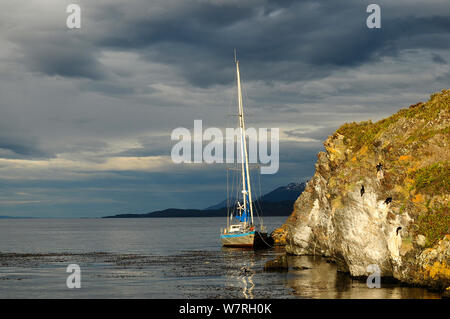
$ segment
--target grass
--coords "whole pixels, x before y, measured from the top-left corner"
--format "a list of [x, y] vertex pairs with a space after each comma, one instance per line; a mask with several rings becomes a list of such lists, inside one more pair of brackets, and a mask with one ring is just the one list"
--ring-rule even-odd
[[344, 140], [347, 144], [351, 144], [353, 148], [353, 152], [359, 150], [362, 146], [367, 145], [373, 143], [375, 137], [379, 131], [379, 128], [377, 127], [369, 120], [364, 122], [358, 123], [354, 122], [350, 123], [346, 123], [337, 130], [338, 133], [344, 135]]
[[428, 208], [427, 211], [420, 215], [418, 219], [418, 232], [426, 237], [426, 247], [432, 247], [438, 240], [442, 239], [444, 235], [450, 233], [450, 207], [448, 204], [444, 205], [439, 204], [432, 208]]
[[420, 192], [432, 194], [439, 193], [448, 193], [450, 189], [450, 167], [449, 162], [437, 162], [429, 166], [421, 169], [413, 173], [414, 185], [416, 192]]
[[[430, 199], [428, 199], [425, 205], [426, 209], [418, 218], [418, 231], [426, 237], [426, 243], [427, 247], [431, 247], [446, 234], [450, 233], [450, 211], [448, 203], [441, 204], [436, 202], [431, 208], [430, 205]], [[450, 167], [449, 162], [436, 162], [436, 163], [421, 169], [413, 173], [414, 183], [413, 187], [418, 195], [421, 193], [433, 196], [437, 194], [445, 194], [449, 192], [450, 186]]]
[[406, 142], [408, 143], [418, 141], [422, 142], [432, 137], [438, 133], [448, 134], [449, 128], [447, 127], [442, 130], [437, 130], [429, 129], [423, 130], [423, 126], [427, 123], [438, 117], [441, 112], [450, 109], [450, 104], [448, 96], [450, 94], [450, 90], [443, 90], [442, 93], [436, 93], [431, 95], [430, 100], [426, 103], [419, 103], [412, 105], [408, 108], [402, 109], [393, 115], [373, 124], [371, 120], [358, 123], [355, 122], [343, 124], [336, 132], [344, 136], [344, 142], [352, 147], [353, 151], [355, 152], [365, 145], [371, 148], [375, 146], [377, 138], [388, 129], [391, 124], [397, 123], [400, 119], [405, 118], [411, 120], [419, 121], [424, 124], [417, 127], [414, 133]]

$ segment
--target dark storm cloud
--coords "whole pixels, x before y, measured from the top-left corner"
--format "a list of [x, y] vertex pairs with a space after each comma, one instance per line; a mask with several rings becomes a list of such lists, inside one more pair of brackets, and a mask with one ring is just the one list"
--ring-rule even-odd
[[20, 35], [14, 39], [23, 45], [23, 56], [22, 60], [32, 71], [46, 74], [52, 76], [59, 76], [71, 78], [84, 78], [96, 80], [101, 80], [105, 78], [106, 73], [102, 68], [98, 60], [98, 49], [83, 38], [76, 35], [72, 35], [62, 30], [60, 32], [51, 30], [53, 31], [47, 31], [37, 35], [33, 34], [28, 34]]
[[17, 159], [24, 159], [31, 158], [36, 159], [53, 157], [53, 154], [46, 151], [38, 148], [36, 145], [29, 141], [23, 140], [18, 140], [14, 138], [10, 138], [0, 137], [0, 158]]
[[9, 138], [4, 136], [0, 136], [0, 157], [5, 158], [13, 158], [17, 159], [30, 158], [47, 158], [52, 156], [48, 153], [38, 148], [34, 143], [35, 141], [26, 140], [22, 140], [15, 138]]
[[[104, 28], [112, 28], [114, 32], [102, 33], [101, 37], [93, 40], [97, 46], [126, 50], [136, 50], [146, 59], [160, 62], [173, 66], [194, 85], [205, 86], [228, 83], [233, 77], [233, 69], [230, 63], [233, 48], [238, 48], [239, 57], [246, 61], [246, 78], [250, 80], [264, 79], [289, 81], [322, 77], [339, 68], [357, 65], [377, 58], [381, 55], [395, 55], [400, 50], [407, 48], [436, 47], [449, 48], [450, 32], [449, 19], [445, 16], [420, 17], [414, 16], [402, 17], [400, 9], [390, 10], [388, 2], [383, 8], [383, 26], [381, 30], [369, 30], [365, 25], [367, 3], [356, 1], [339, 2], [333, 1], [308, 1], [294, 2], [253, 1], [246, 3], [229, 3], [181, 2], [164, 12], [159, 17], [129, 14], [130, 6], [109, 6], [107, 10], [98, 10], [98, 19], [102, 21], [113, 21], [114, 26], [105, 23]], [[414, 40], [426, 35], [427, 41]], [[132, 2], [138, 7], [147, 8], [140, 3]], [[276, 67], [264, 67], [268, 62]]]
[[0, 102], [0, 158], [17, 159], [40, 158], [49, 158], [55, 155], [49, 150], [45, 149], [39, 142], [39, 138], [33, 134], [28, 128], [21, 127], [20, 122], [15, 118], [9, 114], [9, 110]]
[[[401, 7], [392, 7], [389, 2], [381, 2], [382, 12], [382, 29], [376, 30], [366, 28], [366, 8], [369, 2], [356, 0], [343, 2], [331, 1], [210, 1], [149, 2], [137, 1], [108, 4], [85, 2], [81, 4], [86, 15], [80, 35], [67, 33], [63, 28], [56, 34], [48, 33], [33, 35], [33, 41], [17, 39], [23, 46], [27, 63], [32, 69], [46, 74], [70, 77], [81, 77], [108, 82], [100, 85], [92, 85], [92, 89], [109, 93], [116, 88], [118, 94], [131, 94], [130, 89], [109, 84], [105, 68], [99, 61], [100, 52], [105, 49], [137, 52], [140, 56], [149, 61], [163, 63], [171, 66], [194, 85], [204, 87], [217, 84], [227, 84], [233, 80], [232, 50], [237, 47], [239, 57], [246, 62], [246, 80], [287, 81], [321, 78], [339, 69], [364, 63], [386, 55], [396, 55], [401, 49], [431, 47], [449, 48], [450, 43], [450, 22], [445, 12], [428, 16], [402, 15]], [[421, 13], [419, 5], [411, 4], [418, 9], [417, 15]]]

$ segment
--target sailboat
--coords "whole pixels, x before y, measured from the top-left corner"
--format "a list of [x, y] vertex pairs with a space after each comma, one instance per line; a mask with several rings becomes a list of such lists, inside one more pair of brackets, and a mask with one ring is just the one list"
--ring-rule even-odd
[[242, 188], [239, 195], [233, 201], [233, 209], [228, 209], [227, 218], [227, 227], [221, 230], [220, 237], [223, 247], [247, 247], [252, 248], [268, 247], [269, 238], [262, 223], [261, 217], [259, 217], [260, 223], [256, 224], [254, 221], [254, 204], [252, 200], [252, 191], [250, 178], [249, 167], [247, 144], [245, 133], [245, 126], [241, 83], [239, 65], [235, 51], [235, 56], [234, 60], [236, 65], [237, 87], [238, 99], [238, 118], [240, 137], [241, 160], [240, 175], [241, 182], [240, 184]]

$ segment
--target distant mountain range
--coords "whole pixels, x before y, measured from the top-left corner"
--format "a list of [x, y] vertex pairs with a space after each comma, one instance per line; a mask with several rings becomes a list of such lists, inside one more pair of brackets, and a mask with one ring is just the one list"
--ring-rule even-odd
[[20, 216], [22, 217], [10, 216], [0, 216], [0, 219], [28, 219], [37, 218], [35, 217], [24, 217]]
[[[306, 183], [302, 182], [303, 183], [291, 183], [286, 186], [281, 186], [270, 192], [260, 197], [259, 200], [261, 202], [270, 202], [295, 201], [303, 191], [306, 187]], [[205, 208], [205, 210], [210, 210], [219, 209], [227, 207], [227, 198], [221, 202], [212, 206]], [[231, 200], [232, 203], [236, 200]]]
[[[254, 202], [257, 208], [261, 207], [263, 216], [287, 216], [292, 213], [293, 204], [305, 188], [306, 184], [304, 183], [291, 183], [286, 186], [279, 187], [272, 191], [262, 196]], [[120, 214], [112, 216], [106, 216], [102, 218], [143, 218], [166, 217], [204, 217], [225, 216], [227, 211], [227, 199], [217, 204], [204, 209], [176, 209], [172, 208], [141, 214]]]

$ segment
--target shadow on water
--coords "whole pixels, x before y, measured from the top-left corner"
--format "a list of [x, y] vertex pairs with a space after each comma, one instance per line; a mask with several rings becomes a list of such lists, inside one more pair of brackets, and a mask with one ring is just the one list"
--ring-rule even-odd
[[[338, 272], [335, 264], [327, 262], [327, 259], [315, 256], [287, 256], [282, 248], [276, 248], [265, 250], [222, 248], [220, 252], [216, 253], [197, 252], [196, 257], [190, 267], [190, 275], [203, 278], [204, 283], [199, 285], [194, 290], [192, 285], [188, 287], [180, 285], [179, 288], [192, 297], [221, 298], [312, 298], [341, 299], [378, 298], [387, 299], [408, 298], [412, 299], [431, 298], [440, 298], [440, 294], [421, 288], [407, 287], [381, 279], [381, 288], [368, 288], [364, 280], [353, 279], [346, 273]], [[175, 266], [173, 276], [178, 277], [186, 276]], [[268, 264], [272, 265], [272, 269], [267, 269]], [[183, 271], [188, 270], [184, 266]]]
[[317, 256], [291, 256], [287, 255], [276, 258], [279, 260], [285, 259], [285, 265], [287, 268], [283, 274], [286, 279], [286, 285], [293, 289], [293, 293], [296, 297], [303, 298], [349, 299], [358, 299], [362, 298], [367, 299], [395, 299], [399, 298], [406, 299], [436, 298], [440, 298], [440, 294], [422, 288], [402, 286], [398, 283], [394, 283], [390, 280], [381, 278], [381, 288], [368, 288], [365, 280], [358, 279], [354, 279], [346, 273], [338, 272], [335, 264], [327, 262], [327, 259]]

